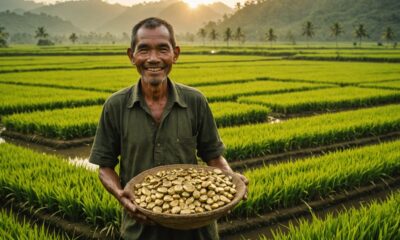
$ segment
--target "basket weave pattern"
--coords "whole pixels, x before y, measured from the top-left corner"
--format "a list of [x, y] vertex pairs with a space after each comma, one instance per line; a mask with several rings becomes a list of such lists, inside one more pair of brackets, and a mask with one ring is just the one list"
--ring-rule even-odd
[[[209, 211], [184, 215], [176, 214], [157, 213], [141, 207], [135, 204], [140, 212], [141, 212], [150, 219], [159, 224], [166, 227], [176, 229], [184, 230], [198, 228], [209, 224], [213, 221], [228, 213], [227, 212], [239, 203], [245, 194], [245, 185], [241, 179], [236, 174], [223, 171], [226, 176], [232, 176], [232, 183], [236, 185], [237, 192], [231, 202], [219, 208]], [[214, 167], [187, 164], [175, 164], [171, 165], [165, 165], [149, 169], [139, 174], [130, 180], [124, 188], [130, 191], [135, 197], [134, 190], [135, 184], [142, 183], [147, 175], [154, 175], [158, 172], [164, 170], [166, 171], [180, 168], [185, 169], [191, 168], [196, 169], [214, 170]]]

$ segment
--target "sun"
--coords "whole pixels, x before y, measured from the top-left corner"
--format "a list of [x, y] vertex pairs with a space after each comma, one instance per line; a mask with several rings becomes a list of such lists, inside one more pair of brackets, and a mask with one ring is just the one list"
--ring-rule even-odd
[[195, 9], [201, 4], [202, 4], [203, 1], [201, 0], [184, 0], [185, 3], [188, 4], [191, 9]]

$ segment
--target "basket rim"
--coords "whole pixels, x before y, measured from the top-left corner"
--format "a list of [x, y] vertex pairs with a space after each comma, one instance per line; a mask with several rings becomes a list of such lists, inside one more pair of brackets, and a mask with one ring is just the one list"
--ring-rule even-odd
[[222, 171], [225, 175], [232, 176], [232, 179], [237, 182], [235, 183], [237, 192], [231, 202], [219, 208], [213, 210], [200, 213], [186, 214], [182, 215], [178, 214], [162, 213], [156, 213], [152, 211], [139, 206], [133, 199], [132, 202], [140, 212], [147, 216], [159, 218], [189, 219], [193, 220], [193, 219], [197, 218], [210, 217], [223, 214], [228, 211], [235, 206], [242, 200], [245, 193], [245, 185], [244, 183], [235, 172], [229, 172], [216, 167], [206, 165], [186, 164], [171, 164], [169, 165], [164, 165], [145, 170], [134, 177], [126, 184], [125, 189], [130, 191], [135, 198], [135, 195], [133, 191], [131, 191], [133, 185], [137, 183], [138, 179], [143, 178], [149, 174], [153, 174], [158, 171], [163, 170], [173, 169], [180, 168], [186, 169], [191, 168], [199, 168], [211, 170], [218, 169]]

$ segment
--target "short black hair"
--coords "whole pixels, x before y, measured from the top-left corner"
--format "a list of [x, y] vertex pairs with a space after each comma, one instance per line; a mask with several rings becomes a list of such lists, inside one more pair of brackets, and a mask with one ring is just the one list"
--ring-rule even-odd
[[169, 33], [170, 37], [170, 41], [171, 45], [175, 48], [176, 46], [176, 42], [173, 28], [171, 24], [164, 20], [156, 17], [151, 17], [143, 20], [136, 24], [132, 29], [131, 42], [131, 46], [132, 50], [134, 50], [137, 42], [137, 34], [138, 30], [142, 27], [149, 29], [154, 29], [161, 26], [165, 26], [167, 29]]

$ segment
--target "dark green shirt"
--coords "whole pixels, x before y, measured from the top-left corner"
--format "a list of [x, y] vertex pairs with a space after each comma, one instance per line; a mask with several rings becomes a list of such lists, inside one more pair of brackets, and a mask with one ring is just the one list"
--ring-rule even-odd
[[[104, 104], [91, 153], [90, 162], [105, 167], [113, 168], [120, 162], [120, 176], [122, 188], [132, 178], [143, 171], [157, 166], [180, 163], [191, 164], [197, 164], [196, 153], [202, 160], [207, 161], [219, 157], [224, 152], [224, 146], [219, 136], [215, 122], [205, 97], [197, 90], [168, 80], [168, 100], [159, 125], [157, 126], [145, 101], [141, 91], [140, 80], [136, 85], [122, 90], [112, 95]], [[182, 231], [170, 229], [159, 226], [151, 226], [138, 224], [123, 211], [121, 227], [121, 235], [125, 239], [218, 239], [216, 223], [205, 227], [189, 231]]]

